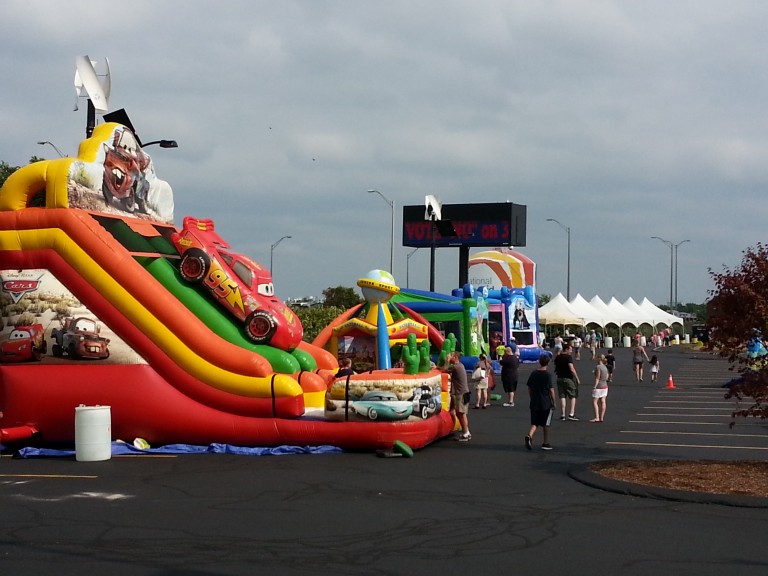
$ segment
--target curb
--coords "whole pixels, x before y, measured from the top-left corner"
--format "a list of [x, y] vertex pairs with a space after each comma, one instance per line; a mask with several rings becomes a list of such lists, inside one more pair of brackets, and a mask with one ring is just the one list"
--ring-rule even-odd
[[618, 494], [688, 503], [711, 504], [736, 507], [755, 508], [768, 508], [768, 498], [749, 496], [715, 494], [675, 490], [631, 483], [608, 478], [591, 470], [591, 466], [598, 462], [591, 462], [568, 470], [568, 476], [577, 481], [590, 487]]

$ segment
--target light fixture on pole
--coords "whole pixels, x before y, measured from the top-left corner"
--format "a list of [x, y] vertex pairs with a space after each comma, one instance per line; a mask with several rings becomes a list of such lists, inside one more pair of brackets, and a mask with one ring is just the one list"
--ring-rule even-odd
[[407, 260], [406, 267], [406, 288], [409, 288], [409, 263], [410, 259], [415, 253], [415, 252], [419, 250], [419, 248], [418, 247], [413, 250], [407, 254], [406, 259]]
[[270, 272], [270, 275], [272, 275], [273, 263], [273, 257], [274, 249], [285, 239], [289, 239], [293, 237], [289, 235], [281, 237], [278, 241], [271, 245], [270, 252], [270, 264], [269, 268]]
[[57, 153], [58, 153], [59, 157], [65, 157], [65, 155], [61, 151], [56, 145], [49, 141], [38, 141], [37, 144], [40, 145], [49, 145], [54, 148]]
[[672, 242], [657, 236], [652, 236], [651, 239], [657, 239], [669, 246], [670, 250], [670, 283], [669, 302], [669, 306], [671, 310], [674, 307], [673, 302], [674, 297], [673, 292], [674, 268], [674, 245]]
[[390, 266], [389, 270], [390, 274], [394, 273], [393, 269], [394, 255], [394, 214], [395, 212], [394, 201], [390, 200], [383, 194], [377, 190], [368, 190], [367, 192], [370, 194], [377, 194], [390, 206], [391, 214], [390, 246]]
[[162, 148], [178, 148], [178, 143], [174, 140], [170, 140], [160, 139], [162, 140], [157, 140], [145, 143], [141, 143], [141, 148], [147, 147], [153, 145], [158, 145]]
[[571, 256], [571, 236], [570, 227], [565, 226], [556, 219], [549, 218], [547, 221], [557, 223], [567, 234], [567, 275], [566, 298], [570, 303], [570, 278]]

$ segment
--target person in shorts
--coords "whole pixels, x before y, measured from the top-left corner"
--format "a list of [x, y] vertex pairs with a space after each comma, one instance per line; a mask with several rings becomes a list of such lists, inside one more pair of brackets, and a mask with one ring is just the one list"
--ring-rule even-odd
[[542, 450], [551, 450], [550, 439], [550, 426], [555, 404], [555, 394], [551, 375], [547, 368], [551, 357], [547, 354], [542, 354], [539, 358], [539, 367], [528, 376], [527, 385], [529, 391], [531, 424], [529, 431], [525, 438], [525, 445], [528, 450], [532, 449], [534, 435], [539, 427], [543, 428], [543, 439]]
[[608, 372], [606, 364], [606, 356], [600, 354], [597, 359], [597, 363], [593, 373], [595, 377], [592, 393], [594, 413], [594, 418], [589, 421], [595, 423], [604, 421], [607, 405], [608, 383]]
[[[561, 408], [561, 420], [579, 420], [575, 415], [575, 407], [578, 396], [578, 388], [580, 381], [571, 356], [571, 347], [568, 343], [564, 344], [562, 353], [555, 356], [554, 363], [555, 373], [557, 380], [557, 389], [560, 400]], [[566, 412], [567, 403], [570, 410]]]
[[519, 358], [513, 351], [511, 346], [507, 346], [499, 362], [501, 367], [501, 378], [504, 391], [507, 395], [507, 401], [503, 403], [503, 407], [514, 407], [514, 398], [518, 383], [518, 378]]
[[469, 396], [470, 394], [466, 370], [460, 360], [461, 356], [459, 352], [453, 352], [449, 357], [448, 362], [448, 366], [443, 370], [450, 375], [451, 405], [451, 409], [459, 423], [461, 430], [455, 437], [457, 441], [468, 442], [471, 438], [471, 434], [469, 430], [468, 421]]
[[612, 382], [612, 375], [615, 369], [616, 363], [616, 359], [612, 349], [609, 349], [606, 358], [606, 367], [608, 371], [608, 375], [607, 382]]

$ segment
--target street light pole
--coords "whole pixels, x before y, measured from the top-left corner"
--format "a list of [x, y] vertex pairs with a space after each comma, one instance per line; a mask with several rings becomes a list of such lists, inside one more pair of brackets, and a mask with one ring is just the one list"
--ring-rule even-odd
[[61, 151], [56, 145], [49, 141], [38, 141], [37, 144], [40, 145], [49, 145], [54, 148], [57, 153], [58, 153], [59, 157], [65, 157], [65, 155]]
[[566, 298], [570, 303], [570, 278], [571, 256], [571, 236], [570, 227], [565, 226], [556, 219], [549, 218], [547, 221], [557, 223], [567, 234], [567, 279]]
[[678, 294], [678, 265], [679, 261], [678, 254], [678, 247], [686, 242], [691, 242], [687, 239], [675, 244], [675, 277], [674, 281], [675, 285], [674, 289], [675, 305], [675, 309], [679, 305]]
[[409, 253], [407, 254], [406, 258], [407, 262], [406, 267], [406, 288], [409, 288], [409, 263], [410, 259], [415, 253], [419, 248], [417, 247]]
[[394, 201], [388, 199], [384, 194], [377, 190], [368, 190], [367, 192], [370, 194], [377, 194], [390, 206], [391, 214], [390, 244], [390, 266], [389, 270], [390, 274], [393, 274], [394, 250], [394, 230], [395, 226], [394, 221], [394, 214], [395, 212]]
[[270, 265], [269, 267], [270, 275], [272, 275], [273, 263], [273, 255], [274, 249], [285, 239], [289, 239], [293, 237], [289, 235], [281, 237], [278, 241], [271, 245], [270, 252]]
[[670, 250], [670, 285], [669, 304], [670, 310], [673, 309], [673, 291], [674, 269], [674, 245], [672, 242], [657, 236], [652, 236], [651, 239], [657, 239], [669, 246]]

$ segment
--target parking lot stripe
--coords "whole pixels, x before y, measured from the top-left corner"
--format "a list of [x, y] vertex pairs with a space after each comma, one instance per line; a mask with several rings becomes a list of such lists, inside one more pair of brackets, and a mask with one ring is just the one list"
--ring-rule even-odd
[[717, 445], [678, 444], [668, 443], [656, 443], [634, 442], [626, 442], [610, 441], [605, 443], [611, 445], [636, 446], [663, 447], [686, 448], [720, 449], [727, 449], [731, 450], [735, 449], [744, 450], [759, 450], [763, 451], [768, 450], [768, 447], [731, 446]]

